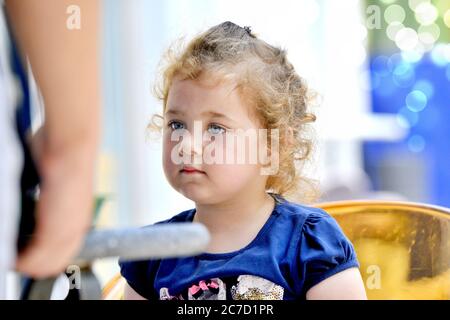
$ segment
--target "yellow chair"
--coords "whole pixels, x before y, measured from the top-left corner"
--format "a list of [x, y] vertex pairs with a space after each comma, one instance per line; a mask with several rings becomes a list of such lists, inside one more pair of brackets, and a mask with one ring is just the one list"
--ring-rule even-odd
[[124, 296], [124, 287], [126, 282], [125, 278], [124, 278], [118, 273], [110, 280], [108, 282], [105, 286], [102, 291], [102, 299], [105, 300], [123, 300]]
[[[450, 299], [450, 209], [418, 203], [370, 200], [366, 201], [351, 200], [317, 204], [316, 206], [324, 209], [335, 218], [346, 235], [354, 245], [360, 264], [360, 270], [366, 289], [368, 299], [393, 299], [397, 300], [420, 299]], [[106, 285], [103, 291], [103, 299], [122, 299], [125, 280], [118, 274]]]

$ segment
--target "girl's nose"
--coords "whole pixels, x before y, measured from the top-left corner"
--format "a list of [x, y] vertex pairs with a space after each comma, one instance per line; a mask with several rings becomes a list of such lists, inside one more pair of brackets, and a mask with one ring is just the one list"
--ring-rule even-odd
[[191, 134], [187, 131], [182, 137], [182, 141], [178, 145], [178, 153], [180, 157], [183, 157], [183, 155], [187, 155], [191, 157], [194, 156], [194, 162], [196, 158], [201, 158], [203, 150], [203, 148], [202, 137], [195, 137], [197, 136]]

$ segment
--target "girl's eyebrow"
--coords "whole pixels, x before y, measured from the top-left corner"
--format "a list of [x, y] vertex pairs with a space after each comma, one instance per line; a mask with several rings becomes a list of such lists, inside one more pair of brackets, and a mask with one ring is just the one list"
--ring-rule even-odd
[[[234, 123], [236, 123], [237, 122], [228, 116], [222, 113], [213, 111], [206, 111], [201, 113], [201, 116], [209, 115], [212, 117], [225, 119]], [[184, 115], [184, 112], [179, 110], [173, 110], [169, 109], [171, 110], [167, 110], [165, 114], [168, 115], [168, 114], [179, 115]]]
[[184, 112], [176, 110], [168, 110], [164, 113], [167, 115], [167, 114], [171, 114], [178, 115], [176, 114], [184, 115]]
[[236, 121], [228, 116], [222, 113], [213, 111], [207, 111], [205, 112], [204, 112], [200, 115], [210, 115], [211, 117], [218, 118], [222, 118], [235, 123]]

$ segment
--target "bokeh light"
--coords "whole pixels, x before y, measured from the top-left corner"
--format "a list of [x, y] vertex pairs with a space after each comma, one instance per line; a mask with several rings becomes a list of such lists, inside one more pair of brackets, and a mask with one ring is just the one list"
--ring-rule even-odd
[[393, 70], [393, 81], [398, 87], [405, 88], [409, 87], [413, 85], [415, 80], [415, 74], [414, 70], [411, 65], [411, 64], [404, 62], [400, 64]]
[[400, 114], [397, 114], [396, 119], [397, 124], [402, 128], [406, 129], [410, 129], [410, 125], [407, 119]]
[[407, 51], [412, 50], [417, 46], [418, 40], [418, 36], [415, 30], [411, 28], [402, 28], [397, 34], [395, 40], [396, 45], [402, 50], [403, 50]]
[[423, 110], [426, 107], [427, 103], [427, 97], [422, 91], [418, 90], [412, 90], [407, 96], [405, 100], [408, 109], [412, 111], [413, 112], [419, 112]]
[[388, 64], [390, 71], [392, 71], [392, 79], [394, 84], [398, 87], [403, 88], [407, 88], [413, 85], [415, 78], [415, 74], [413, 66], [409, 62], [404, 60], [401, 54], [397, 53], [392, 55], [389, 59]]
[[430, 0], [409, 0], [408, 3], [409, 7], [414, 11], [417, 7], [418, 6], [423, 3], [430, 3]]
[[386, 33], [389, 39], [393, 40], [394, 42], [397, 35], [397, 33], [405, 27], [402, 23], [398, 22], [391, 22], [386, 29]]
[[[423, 56], [424, 52], [424, 49], [421, 48], [423, 47], [417, 46], [416, 47], [414, 50], [404, 51], [401, 54], [403, 58], [406, 62], [413, 63], [420, 61]], [[417, 44], [420, 45], [421, 43]]]
[[389, 70], [388, 66], [389, 62], [389, 58], [387, 56], [381, 55], [377, 57], [372, 61], [372, 67], [375, 73], [381, 76], [385, 76], [389, 74]]
[[[406, 128], [408, 128], [412, 127], [417, 124], [419, 119], [419, 115], [417, 112], [413, 112], [406, 107], [402, 107], [398, 112], [397, 117], [397, 122], [401, 125]], [[406, 120], [406, 124], [401, 122]]]
[[395, 22], [400, 22], [400, 23], [404, 21], [406, 16], [404, 9], [400, 5], [394, 4], [386, 8], [384, 12], [384, 17], [385, 21], [389, 24]]
[[428, 25], [434, 23], [438, 16], [438, 12], [435, 6], [430, 3], [421, 3], [414, 9], [415, 13], [416, 20], [421, 24], [424, 25]]
[[399, 53], [395, 53], [390, 56], [388, 60], [388, 67], [391, 72], [400, 64], [404, 63], [405, 62], [401, 54]]
[[434, 63], [439, 66], [445, 66], [450, 63], [450, 44], [449, 44], [440, 43], [435, 46], [431, 52], [431, 58]]
[[430, 81], [426, 80], [418, 80], [414, 85], [413, 90], [417, 90], [423, 92], [426, 96], [429, 101], [434, 94], [434, 87], [432, 83]]
[[396, 2], [396, 0], [381, 0], [381, 2], [388, 5], [389, 4], [391, 4]]
[[418, 36], [420, 41], [425, 45], [429, 45], [432, 47], [428, 49], [432, 48], [435, 42], [439, 39], [440, 33], [440, 29], [438, 25], [433, 23], [434, 24], [426, 25], [421, 25], [418, 30]]
[[419, 135], [415, 134], [417, 135], [412, 135], [408, 140], [408, 146], [409, 150], [413, 152], [418, 153], [423, 151], [426, 145], [425, 139], [420, 135]]
[[450, 28], [450, 9], [445, 12], [443, 20], [444, 20], [445, 25], [449, 28]]

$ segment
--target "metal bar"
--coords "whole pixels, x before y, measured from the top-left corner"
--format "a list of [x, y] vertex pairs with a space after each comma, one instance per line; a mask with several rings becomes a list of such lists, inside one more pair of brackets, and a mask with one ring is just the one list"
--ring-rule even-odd
[[141, 228], [134, 228], [92, 231], [87, 236], [84, 245], [74, 263], [78, 265], [82, 265], [99, 258], [112, 257], [118, 256], [124, 260], [139, 260], [194, 255], [205, 251], [209, 240], [209, 233], [204, 225], [197, 223], [171, 223], [169, 224], [159, 224]]

